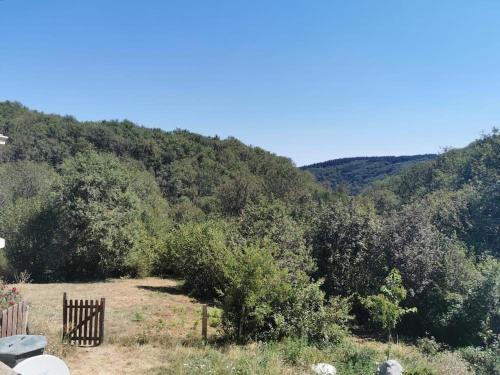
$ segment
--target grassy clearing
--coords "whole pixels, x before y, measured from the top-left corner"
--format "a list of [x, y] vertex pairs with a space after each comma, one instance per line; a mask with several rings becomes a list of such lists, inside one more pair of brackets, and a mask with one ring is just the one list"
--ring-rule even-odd
[[[31, 302], [30, 325], [32, 333], [47, 335], [49, 342], [47, 352], [64, 358], [74, 375], [94, 373], [99, 374], [147, 374], [164, 375], [201, 374], [232, 375], [256, 374], [271, 375], [308, 374], [309, 365], [318, 362], [334, 363], [341, 375], [372, 375], [377, 364], [384, 359], [386, 346], [378, 342], [354, 339], [335, 347], [321, 350], [311, 347], [300, 341], [292, 340], [274, 344], [253, 344], [245, 346], [204, 346], [201, 342], [200, 332], [201, 304], [181, 293], [174, 280], [149, 278], [136, 280], [131, 279], [92, 283], [24, 284], [18, 286], [23, 296]], [[86, 299], [106, 297], [105, 345], [94, 348], [81, 348], [61, 344], [62, 320], [62, 295], [65, 290], [70, 298]], [[405, 367], [432, 367], [441, 375], [467, 375], [472, 374], [456, 356], [446, 353], [431, 359], [424, 356], [415, 347], [396, 344], [393, 348], [394, 357], [399, 359]], [[216, 329], [209, 326], [209, 335], [216, 336]]]

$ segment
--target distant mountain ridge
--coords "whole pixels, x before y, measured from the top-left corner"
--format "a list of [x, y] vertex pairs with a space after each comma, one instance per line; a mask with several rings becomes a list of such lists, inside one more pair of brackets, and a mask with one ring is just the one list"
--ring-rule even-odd
[[380, 180], [398, 173], [417, 164], [433, 160], [438, 156], [434, 154], [423, 154], [422, 155], [400, 156], [353, 157], [336, 159], [312, 164], [301, 167], [301, 169], [311, 172], [319, 182], [326, 184], [335, 189], [344, 188], [352, 195], [358, 194], [375, 181]]

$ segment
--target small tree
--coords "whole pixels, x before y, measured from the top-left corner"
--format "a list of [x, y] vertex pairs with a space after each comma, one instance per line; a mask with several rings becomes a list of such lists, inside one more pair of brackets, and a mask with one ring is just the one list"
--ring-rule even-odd
[[380, 289], [380, 293], [366, 298], [362, 298], [362, 302], [369, 312], [372, 320], [386, 331], [388, 335], [389, 346], [392, 341], [392, 333], [402, 316], [408, 313], [417, 312], [417, 308], [404, 308], [399, 305], [406, 298], [407, 292], [403, 285], [402, 279], [401, 275], [397, 269], [393, 269], [386, 278], [384, 283]]

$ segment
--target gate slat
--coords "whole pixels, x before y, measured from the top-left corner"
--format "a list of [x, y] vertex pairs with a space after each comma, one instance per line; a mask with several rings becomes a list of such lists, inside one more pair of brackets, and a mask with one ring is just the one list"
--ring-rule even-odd
[[78, 334], [79, 338], [78, 343], [80, 345], [82, 345], [82, 324], [80, 323], [83, 323], [83, 314], [84, 310], [83, 309], [83, 300], [80, 300], [79, 313], [79, 318], [78, 325], [79, 323]]
[[89, 344], [92, 345], [93, 341], [91, 338], [93, 337], [93, 324], [94, 318], [93, 320], [92, 315], [94, 311], [94, 305], [93, 300], [90, 300], [90, 313], [89, 313], [91, 318], [88, 321], [88, 336], [90, 340], [89, 339]]
[[11, 308], [9, 308], [7, 313], [8, 317], [7, 330], [7, 334], [8, 336], [12, 336], [13, 318], [13, 309]]
[[15, 335], [16, 334], [17, 318], [17, 314], [18, 308], [17, 304], [15, 305], [10, 307], [9, 309], [12, 316], [11, 335]]
[[[69, 321], [67, 330], [65, 333], [65, 335], [67, 335], [69, 331], [73, 329], [73, 301], [71, 300], [69, 300], [68, 309]], [[69, 339], [69, 337], [66, 337], [66, 339]]]
[[24, 304], [22, 301], [18, 306], [17, 316], [16, 333], [17, 334], [22, 334], [21, 329], [23, 321], [23, 312]]
[[23, 321], [22, 332], [20, 333], [25, 334], [23, 333], [29, 334], [28, 329], [29, 308], [29, 306], [27, 302], [24, 302], [23, 313]]
[[24, 329], [25, 325], [24, 325], [26, 309], [26, 303], [23, 301], [20, 306], [18, 318], [18, 334], [23, 334]]
[[2, 313], [2, 324], [1, 328], [2, 330], [1, 335], [2, 337], [6, 337], [7, 335], [8, 317], [8, 310], [3, 310]]
[[99, 309], [99, 307], [100, 309], [98, 300], [95, 300], [95, 309], [96, 313], [93, 319], [94, 321], [94, 330], [93, 335], [96, 339], [94, 340], [98, 340], [99, 344], [101, 344], [100, 338], [98, 338], [98, 330], [99, 314], [100, 314]]
[[[89, 334], [88, 336], [88, 325], [89, 325], [88, 323], [83, 326], [83, 334], [85, 338], [85, 339], [83, 342], [84, 346], [88, 344], [88, 340], [86, 338], [90, 336]], [[88, 311], [89, 313], [88, 306], [88, 300], [85, 300], [85, 306], [84, 320], [88, 322]]]
[[74, 321], [75, 325], [74, 327], [75, 329], [78, 325], [79, 321], [79, 302], [80, 301], [76, 300], [74, 302], [75, 307], [74, 310], [75, 317], [74, 315]]

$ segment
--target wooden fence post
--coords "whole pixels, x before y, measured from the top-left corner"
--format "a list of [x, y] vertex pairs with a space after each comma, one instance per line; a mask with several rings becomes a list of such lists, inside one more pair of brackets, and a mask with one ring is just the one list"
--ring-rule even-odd
[[66, 338], [67, 328], [67, 295], [65, 291], [63, 294], [63, 330], [62, 339], [64, 342]]
[[101, 298], [101, 310], [99, 326], [100, 324], [100, 333], [99, 344], [102, 344], [104, 339], [104, 322], [105, 304], [105, 298]]
[[207, 342], [208, 330], [208, 308], [206, 304], [204, 304], [202, 308], [202, 336], [205, 342], [206, 340]]

